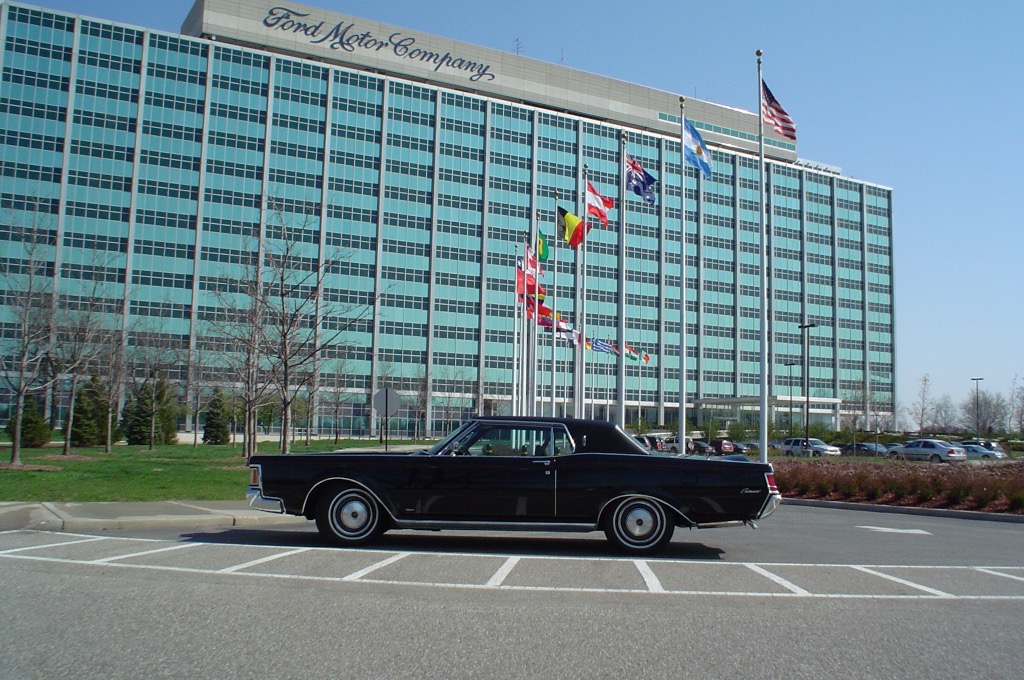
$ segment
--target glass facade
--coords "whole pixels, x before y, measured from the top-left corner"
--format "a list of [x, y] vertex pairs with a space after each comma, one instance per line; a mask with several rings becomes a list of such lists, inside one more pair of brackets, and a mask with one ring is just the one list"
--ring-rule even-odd
[[[345, 393], [344, 429], [359, 432], [369, 427], [369, 394], [386, 384], [407, 395], [402, 418], [425, 418], [434, 432], [475, 412], [509, 413], [513, 381], [516, 258], [533, 223], [556, 244], [543, 281], [555, 311], [573, 321], [576, 253], [555, 236], [556, 206], [576, 212], [583, 169], [599, 192], [616, 200], [608, 226], [590, 231], [586, 263], [587, 335], [630, 345], [649, 354], [651, 362], [625, 362], [624, 372], [612, 356], [587, 352], [586, 401], [595, 415], [612, 417], [623, 393], [628, 422], [673, 423], [679, 390], [680, 278], [685, 277], [687, 396], [704, 404], [755, 397], [760, 393], [760, 290], [759, 161], [748, 153], [713, 147], [714, 180], [706, 181], [682, 162], [678, 138], [464, 91], [209, 41], [128, 27], [14, 5], [2, 6], [0, 240], [5, 271], [15, 271], [26, 256], [27, 230], [43, 233], [42, 250], [61, 295], [98, 297], [124, 328], [129, 346], [157, 339], [187, 351], [168, 373], [181, 381], [216, 342], [218, 327], [240, 303], [247, 272], [277, 254], [298, 271], [325, 271], [307, 331], [332, 340], [315, 369], [322, 393]], [[868, 399], [890, 413], [894, 399], [891, 190], [806, 164], [769, 160], [767, 168], [771, 394], [804, 398], [802, 324], [815, 323], [807, 353], [810, 396], [863, 410]], [[622, 189], [621, 135], [630, 154], [659, 179], [654, 206]], [[571, 410], [575, 350], [561, 345], [555, 352], [557, 410]], [[542, 349], [537, 362], [545, 401], [552, 352]], [[13, 330], [11, 311], [0, 308], [8, 336]]]

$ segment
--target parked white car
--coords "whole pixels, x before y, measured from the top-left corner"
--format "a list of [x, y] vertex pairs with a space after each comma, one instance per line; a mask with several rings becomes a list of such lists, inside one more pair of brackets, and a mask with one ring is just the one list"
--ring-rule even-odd
[[931, 439], [918, 439], [908, 442], [903, 446], [889, 452], [890, 458], [909, 460], [926, 460], [934, 463], [947, 462], [962, 462], [968, 460], [963, 448], [943, 440]]
[[784, 456], [841, 456], [840, 448], [829, 445], [819, 439], [815, 438], [806, 439], [802, 437], [793, 437], [783, 440], [781, 446], [781, 451]]

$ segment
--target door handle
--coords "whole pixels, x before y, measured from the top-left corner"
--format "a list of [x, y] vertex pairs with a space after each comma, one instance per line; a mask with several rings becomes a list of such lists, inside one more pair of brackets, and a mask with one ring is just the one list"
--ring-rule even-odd
[[533, 460], [535, 461], [530, 461], [534, 464], [544, 465], [545, 466], [549, 466], [551, 462], [550, 460]]

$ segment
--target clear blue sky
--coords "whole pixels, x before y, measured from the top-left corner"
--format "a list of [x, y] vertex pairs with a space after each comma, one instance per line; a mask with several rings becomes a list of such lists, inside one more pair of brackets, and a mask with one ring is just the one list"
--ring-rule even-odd
[[[897, 385], [900, 407], [915, 401], [921, 376], [930, 375], [933, 398], [948, 395], [957, 403], [974, 394], [973, 376], [985, 377], [981, 389], [1008, 396], [1013, 380], [1024, 382], [1024, 215], [1014, 197], [1024, 194], [1024, 138], [1019, 121], [1024, 113], [1024, 61], [1019, 50], [1024, 4], [1008, 0], [969, 3], [949, 0], [861, 0], [857, 2], [751, 1], [704, 3], [682, 0], [630, 4], [619, 0], [419, 1], [401, 0], [306, 0], [305, 4], [502, 50], [519, 52], [526, 56], [747, 110], [758, 107], [755, 50], [764, 50], [764, 78], [798, 125], [798, 156], [843, 168], [843, 174], [894, 188]], [[192, 6], [191, 0], [38, 0], [35, 4], [175, 32]], [[284, 0], [267, 0], [267, 5], [288, 5]]]

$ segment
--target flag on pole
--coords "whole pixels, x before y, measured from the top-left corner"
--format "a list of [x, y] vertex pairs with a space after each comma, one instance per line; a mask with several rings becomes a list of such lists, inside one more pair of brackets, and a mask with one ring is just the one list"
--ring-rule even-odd
[[598, 352], [619, 354], [618, 350], [612, 342], [600, 339], [594, 339], [591, 341], [593, 351]]
[[625, 357], [634, 361], [642, 361], [645, 363], [649, 363], [650, 357], [648, 353], [636, 350], [636, 349], [628, 345], [624, 345]]
[[574, 248], [578, 248], [583, 239], [585, 231], [590, 228], [580, 218], [560, 207], [557, 210], [557, 222], [558, 226], [563, 232], [566, 243]]
[[636, 160], [627, 153], [624, 156], [624, 177], [627, 190], [631, 190], [639, 196], [647, 203], [652, 205], [656, 202], [653, 187], [657, 180], [646, 171]]
[[523, 258], [519, 257], [517, 260], [516, 283], [517, 293], [521, 296], [525, 294], [532, 296], [536, 295], [538, 299], [543, 300], [546, 294], [545, 288], [537, 282], [534, 272], [537, 270], [524, 267]]
[[588, 180], [586, 196], [587, 213], [600, 219], [604, 227], [608, 228], [608, 223], [607, 210], [614, 207], [614, 199], [602, 197]]
[[776, 132], [792, 141], [796, 141], [796, 125], [789, 115], [774, 96], [764, 81], [762, 79], [762, 95], [761, 102], [764, 121], [772, 125]]
[[711, 180], [712, 176], [711, 159], [710, 154], [703, 140], [697, 130], [688, 119], [684, 119], [684, 138], [685, 158], [688, 163], [698, 169], [707, 180]]
[[540, 261], [546, 261], [549, 256], [549, 250], [547, 238], [545, 236], [542, 232], [538, 230], [538, 234], [536, 252], [537, 259]]

